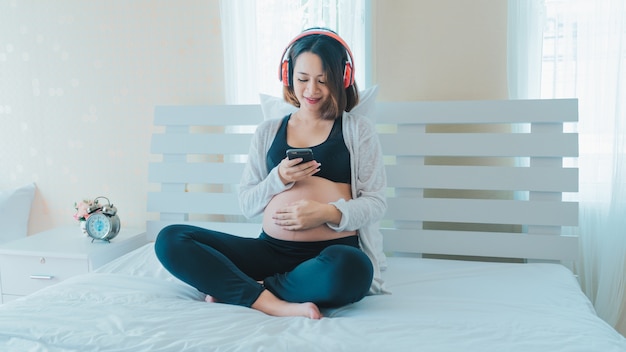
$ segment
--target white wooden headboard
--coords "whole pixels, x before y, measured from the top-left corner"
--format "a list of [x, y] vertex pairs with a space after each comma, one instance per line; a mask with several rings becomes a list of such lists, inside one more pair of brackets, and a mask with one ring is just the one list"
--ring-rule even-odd
[[[576, 259], [578, 238], [564, 235], [563, 228], [577, 226], [578, 203], [563, 200], [563, 194], [578, 191], [578, 168], [564, 166], [564, 159], [578, 157], [578, 134], [564, 132], [564, 124], [578, 121], [577, 99], [559, 100], [531, 100], [420, 102], [378, 102], [374, 116], [385, 156], [388, 185], [388, 211], [381, 225], [386, 251], [569, 261]], [[237, 200], [237, 190], [254, 127], [263, 119], [260, 105], [223, 105], [219, 106], [156, 106], [151, 151], [153, 157], [149, 167], [149, 181], [153, 190], [148, 195], [148, 211], [153, 219], [147, 223], [148, 236], [153, 239], [161, 228], [168, 224], [184, 222], [248, 236], [257, 236], [260, 230], [260, 219], [246, 220], [241, 216]]]

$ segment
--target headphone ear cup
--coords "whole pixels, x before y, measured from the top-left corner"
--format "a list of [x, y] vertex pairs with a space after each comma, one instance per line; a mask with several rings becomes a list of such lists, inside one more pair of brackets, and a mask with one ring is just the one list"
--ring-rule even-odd
[[344, 89], [347, 89], [353, 82], [352, 76], [353, 72], [352, 65], [348, 62], [346, 62], [344, 70], [344, 74], [343, 79]]
[[290, 66], [290, 61], [289, 59], [282, 61], [281, 70], [281, 79], [283, 83], [283, 85], [288, 87], [290, 84], [289, 70]]

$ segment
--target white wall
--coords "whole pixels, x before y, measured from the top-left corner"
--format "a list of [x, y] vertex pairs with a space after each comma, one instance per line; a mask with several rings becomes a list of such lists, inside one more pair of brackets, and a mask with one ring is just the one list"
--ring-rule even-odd
[[39, 1], [33, 0], [16, 1], [2, 0], [0, 4], [0, 189], [35, 181], [38, 188], [29, 225], [30, 234], [60, 225], [73, 223], [73, 203], [85, 197], [106, 196], [117, 206], [123, 226], [145, 227], [146, 215], [147, 169], [153, 106], [168, 104], [204, 104], [223, 103], [222, 57], [218, 0], [153, 1], [145, 0], [84, 1], [76, 0]]
[[507, 0], [391, 0], [373, 0], [374, 44], [374, 62], [375, 80], [380, 86], [380, 98], [389, 101], [406, 100], [507, 99], [506, 64]]
[[[224, 102], [222, 66], [223, 62], [218, 0], [151, 1], [147, 0], [82, 1], [78, 0], [40, 1], [32, 0], [16, 1], [2, 0], [0, 8], [0, 188], [36, 181], [38, 188], [29, 226], [30, 234], [60, 225], [73, 223], [73, 203], [85, 197], [106, 196], [117, 206], [124, 226], [143, 227], [148, 216], [145, 211], [149, 138], [151, 133], [153, 106], [163, 104], [215, 104]], [[473, 99], [506, 97], [506, 0], [475, 0], [470, 2], [457, 0], [374, 0], [374, 81], [381, 86], [380, 100], [420, 99]]]
[[[0, 187], [35, 181], [38, 187], [29, 233], [72, 222], [73, 202], [84, 197], [107, 196], [117, 205], [124, 226], [142, 226], [148, 216], [145, 211], [146, 175], [153, 106], [159, 104], [223, 103], [222, 51], [218, 0], [172, 2], [160, 1], [93, 1], [65, 0], [54, 2], [5, 2], [0, 5], [0, 69], [2, 73], [0, 103], [0, 116], [3, 128], [0, 134]], [[383, 1], [373, 0], [374, 82], [380, 85], [380, 100], [429, 99], [494, 99], [506, 97], [506, 0], [476, 0], [469, 2], [458, 0]]]

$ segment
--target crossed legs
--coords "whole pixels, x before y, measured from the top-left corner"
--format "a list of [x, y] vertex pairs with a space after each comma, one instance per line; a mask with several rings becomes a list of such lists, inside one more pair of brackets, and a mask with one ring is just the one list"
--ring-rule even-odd
[[240, 237], [187, 225], [172, 225], [163, 229], [157, 238], [155, 248], [157, 256], [165, 268], [178, 278], [220, 302], [251, 307], [270, 315], [279, 316], [303, 316], [315, 319], [322, 317], [318, 307], [334, 307], [356, 302], [365, 296], [371, 283], [373, 273], [371, 263], [365, 254], [354, 246], [333, 243], [318, 252], [296, 251], [299, 255], [294, 255], [289, 249], [285, 251], [266, 240]]

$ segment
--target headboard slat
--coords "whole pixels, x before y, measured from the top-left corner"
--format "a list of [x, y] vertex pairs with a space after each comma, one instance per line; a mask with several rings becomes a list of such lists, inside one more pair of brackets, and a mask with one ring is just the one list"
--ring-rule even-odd
[[[185, 221], [185, 224], [207, 228], [210, 228], [214, 230], [229, 233], [237, 233], [239, 236], [253, 238], [259, 235], [261, 228], [260, 224], [256, 223], [232, 222], [222, 222], [200, 221]], [[165, 219], [163, 220], [152, 220], [147, 222], [147, 232], [156, 234], [165, 226], [182, 223], [181, 221]]]
[[161, 192], [157, 193], [148, 193], [148, 211], [153, 212], [182, 213], [208, 214], [229, 215], [237, 215], [241, 214], [236, 193], [198, 192], [184, 192], [180, 193], [172, 192]]
[[149, 164], [149, 181], [157, 183], [175, 183], [177, 182], [203, 184], [232, 184], [234, 179], [240, 178], [245, 165], [242, 163], [229, 163], [207, 162], [201, 163], [198, 162], [194, 163], [153, 163]]
[[505, 258], [519, 258], [566, 261], [573, 261], [577, 258], [578, 238], [571, 236], [539, 235], [499, 232], [450, 231], [442, 230], [409, 230], [381, 228], [384, 238], [385, 249], [390, 252], [431, 253], [454, 255], [466, 255], [471, 252], [473, 256], [481, 256], [490, 257], [495, 256]]
[[475, 133], [425, 133], [416, 138], [416, 134], [381, 134], [380, 138], [384, 154], [389, 155], [455, 156], [492, 157], [518, 157], [522, 156], [533, 157], [577, 157], [578, 145], [577, 134], [555, 134], [503, 133], [497, 134]]
[[382, 124], [461, 124], [465, 123], [474, 124], [515, 123], [553, 123], [574, 122], [578, 121], [578, 103], [576, 99], [555, 99], [547, 100], [541, 99], [539, 100], [461, 101], [436, 101], [426, 102], [422, 101], [402, 102], [378, 102], [374, 115], [375, 121]]
[[260, 105], [213, 105], [209, 106], [193, 105], [185, 106], [157, 106], [155, 109], [155, 116], [154, 121], [155, 125], [170, 126], [257, 126], [262, 120], [261, 109]]
[[250, 134], [199, 134], [154, 134], [152, 138], [151, 152], [157, 154], [161, 153], [182, 154], [236, 154], [247, 155], [252, 135]]
[[569, 202], [526, 201], [495, 199], [476, 199], [424, 198], [390, 197], [388, 201], [388, 208], [385, 219], [394, 220], [404, 220], [471, 223], [529, 225], [576, 226], [578, 217], [577, 203]]
[[[482, 190], [538, 191], [576, 192], [578, 188], [578, 169], [570, 168], [520, 167], [457, 165], [386, 165], [388, 182], [397, 187], [416, 188]], [[405, 175], [419, 175], [419, 177], [409, 178]]]

